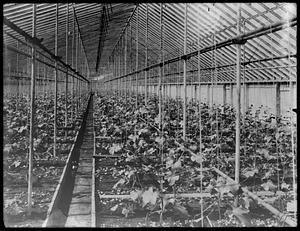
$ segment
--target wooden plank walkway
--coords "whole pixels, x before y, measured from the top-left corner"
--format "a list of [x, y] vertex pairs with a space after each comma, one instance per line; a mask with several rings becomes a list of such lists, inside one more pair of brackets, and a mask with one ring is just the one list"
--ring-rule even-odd
[[80, 150], [80, 156], [78, 168], [76, 174], [75, 183], [71, 202], [65, 227], [91, 227], [91, 219], [92, 214], [91, 210], [92, 204], [92, 185], [93, 157], [93, 143], [94, 139], [93, 135], [93, 125], [92, 118], [93, 114], [92, 109], [92, 103], [87, 118], [86, 131], [85, 129], [84, 138]]

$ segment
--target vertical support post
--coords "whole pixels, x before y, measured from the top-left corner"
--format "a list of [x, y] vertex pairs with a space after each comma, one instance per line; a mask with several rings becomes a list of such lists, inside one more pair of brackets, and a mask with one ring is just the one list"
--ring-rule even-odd
[[[17, 51], [16, 56], [16, 67], [17, 77], [19, 74], [19, 54]], [[19, 41], [17, 41], [17, 50], [19, 50]]]
[[280, 88], [280, 84], [278, 81], [275, 85], [275, 92], [276, 106], [275, 104], [276, 112], [276, 118], [279, 118], [281, 113], [280, 100], [281, 102]]
[[[236, 110], [236, 136], [235, 157], [235, 179], [236, 183], [239, 183], [240, 169], [240, 119], [241, 99], [240, 101], [241, 95], [240, 93], [241, 83], [240, 79], [241, 75], [241, 45], [237, 43], [236, 64], [237, 69], [236, 76], [236, 86], [237, 98], [236, 103], [237, 101]], [[241, 32], [240, 24], [241, 12], [241, 5], [242, 4], [238, 3], [237, 8], [237, 36], [239, 36]], [[238, 198], [236, 195], [235, 200], [235, 206], [239, 205], [238, 204]]]
[[230, 86], [230, 100], [232, 107], [234, 105], [233, 100], [233, 93], [234, 83], [231, 83]]
[[[133, 67], [132, 62], [132, 46], [133, 48], [132, 43], [132, 26], [130, 23], [130, 71], [132, 72]], [[132, 75], [130, 75], [130, 84], [129, 93], [131, 99], [132, 96], [133, 87], [132, 84]]]
[[[186, 78], [187, 72], [186, 74], [187, 68], [187, 62], [186, 57], [183, 61], [183, 86], [184, 90], [183, 103], [183, 140], [186, 140], [186, 113], [187, 95], [186, 82]], [[186, 55], [187, 49], [187, 3], [185, 3], [184, 21], [184, 55]]]
[[208, 82], [207, 83], [207, 103], [209, 106], [210, 102], [210, 86]]
[[[78, 69], [78, 47], [79, 35], [78, 37], [79, 32], [77, 28], [75, 31], [76, 32], [75, 35], [75, 68], [77, 72], [79, 72]], [[76, 79], [76, 92], [75, 90], [76, 94], [76, 116], [78, 116], [78, 112], [79, 100], [79, 90], [78, 92], [79, 86], [79, 81], [80, 80]], [[75, 18], [74, 19], [75, 21]]]
[[[120, 38], [120, 43], [118, 49], [119, 66], [119, 76], [118, 74], [119, 78], [122, 74], [121, 69], [121, 48], [122, 44], [121, 41], [122, 41]], [[119, 89], [119, 93], [120, 97], [122, 95], [121, 92], [122, 92], [121, 89], [122, 91], [121, 83], [121, 79], [118, 79], [119, 85], [118, 83]]]
[[[53, 156], [56, 157], [56, 144], [57, 126], [57, 104], [58, 86], [58, 62], [56, 58], [55, 61], [55, 65], [54, 76], [55, 80], [54, 85], [54, 143], [53, 152]], [[55, 56], [59, 55], [58, 54], [58, 13], [59, 15], [58, 8], [58, 4], [56, 4], [56, 14], [55, 33]]]
[[[73, 69], [74, 67], [74, 52], [75, 36], [75, 12], [73, 11], [73, 23], [72, 40], [71, 57], [71, 63]], [[75, 78], [73, 74], [72, 79], [72, 95], [71, 100], [72, 104], [71, 111], [71, 121], [74, 122], [74, 103], [75, 89], [74, 87], [75, 83]]]
[[[211, 99], [210, 97], [211, 101], [211, 111], [213, 111], [213, 110], [212, 106], [213, 108], [214, 98], [214, 92], [215, 72], [216, 68], [215, 57], [215, 50], [213, 50], [212, 53], [211, 62], [212, 60], [213, 66], [212, 64], [213, 68], [211, 71]], [[213, 34], [212, 37], [212, 42], [215, 46], [215, 34]]]
[[[159, 129], [161, 132], [162, 124], [162, 70], [163, 66], [161, 64], [159, 67], [159, 72], [158, 87], [159, 105]], [[161, 2], [160, 7], [160, 52], [160, 62], [164, 61], [163, 60], [163, 55], [162, 51], [163, 45], [163, 32], [162, 34], [163, 26], [163, 5]]]
[[[31, 105], [30, 109], [31, 113], [30, 122], [30, 129], [29, 146], [28, 167], [28, 214], [31, 215], [32, 205], [32, 188], [33, 184], [32, 179], [33, 158], [34, 144], [34, 131], [35, 125], [34, 127], [35, 111], [35, 86], [36, 64], [36, 49], [35, 44], [32, 44], [32, 48], [31, 50], [32, 54], [31, 59]], [[32, 7], [33, 12], [32, 19], [32, 37], [36, 38], [36, 4], [33, 4], [33, 9]]]
[[[162, 138], [162, 133], [163, 129], [162, 122], [163, 118], [162, 117], [162, 84], [163, 66], [164, 68], [163, 64], [159, 66], [159, 84], [158, 88], [159, 102], [159, 136], [161, 140]], [[160, 61], [163, 62], [163, 3], [160, 3]], [[161, 165], [163, 165], [164, 160], [164, 156], [162, 148], [163, 144], [164, 143], [160, 143], [159, 146], [159, 153], [161, 156]], [[163, 191], [163, 182], [161, 177], [160, 182], [160, 190]], [[160, 215], [160, 223], [162, 223], [162, 212]]]
[[[125, 48], [124, 55], [124, 73], [127, 74], [127, 40], [128, 42], [127, 35], [127, 28], [125, 29], [124, 40], [125, 38], [124, 44], [125, 42], [124, 46], [125, 44], [124, 50]], [[127, 77], [123, 78], [125, 79], [125, 100], [127, 100]]]
[[[44, 79], [43, 88], [44, 100], [47, 94], [47, 79], [46, 72], [47, 74], [46, 69], [47, 67], [45, 63], [44, 66]], [[45, 58], [42, 60], [46, 61]]]
[[[198, 104], [199, 122], [199, 153], [201, 158], [200, 161], [200, 166], [201, 176], [203, 173], [202, 174], [203, 169], [202, 152], [202, 124], [201, 111], [202, 113], [201, 106], [201, 61], [201, 55], [199, 51], [198, 53], [198, 72], [199, 90], [199, 99]], [[201, 216], [201, 226], [203, 227], [204, 224], [203, 219], [204, 221], [203, 210], [203, 197], [201, 196], [201, 200], [200, 198], [201, 204], [201, 208], [200, 212]], [[203, 191], [202, 184], [202, 176], [200, 179], [200, 191], [201, 195], [202, 195], [202, 189]], [[199, 33], [198, 36], [198, 50], [200, 50], [200, 38]], [[200, 32], [200, 24], [198, 24], [198, 33]]]
[[[139, 29], [139, 6], [137, 6], [137, 12], [136, 29], [136, 69], [135, 71], [139, 70], [138, 69], [138, 51]], [[136, 109], [138, 105], [138, 73], [136, 73], [136, 82], [135, 80], [136, 84]]]
[[[247, 86], [245, 80], [246, 82], [246, 76], [245, 65], [243, 65], [243, 110], [242, 123], [244, 128], [245, 124], [245, 118], [246, 112], [248, 107], [246, 98], [247, 96]], [[245, 62], [245, 52], [246, 46], [244, 43], [243, 48], [243, 62]], [[246, 20], [243, 20], [243, 33], [245, 33], [245, 26]], [[245, 150], [244, 153], [246, 153]]]
[[[68, 67], [66, 70], [65, 91], [65, 126], [69, 125], [68, 124]], [[67, 3], [66, 21], [66, 33], [65, 37], [66, 41], [66, 64], [68, 64], [68, 42], [69, 24], [69, 3]], [[65, 132], [65, 136], [67, 139], [67, 129]]]
[[226, 89], [227, 85], [225, 83], [223, 86], [223, 105], [227, 104], [226, 103], [227, 93]]
[[39, 77], [39, 67], [40, 65], [38, 61], [39, 57], [38, 53], [37, 55], [36, 53], [36, 85], [35, 83], [36, 89], [36, 93], [39, 94], [40, 84], [41, 81]]
[[[17, 51], [16, 56], [16, 68], [17, 84], [17, 94], [18, 98], [20, 95], [20, 91], [19, 86], [20, 86], [19, 81], [20, 83], [19, 78], [19, 54]], [[19, 41], [17, 41], [17, 48], [19, 51]]]
[[249, 106], [249, 84], [247, 83], [245, 83], [245, 112], [248, 110]]
[[[146, 25], [145, 30], [146, 28], [145, 41], [145, 67], [149, 66], [148, 65], [148, 3], [146, 3]], [[148, 72], [149, 71], [145, 70], [145, 90], [144, 88], [145, 92], [144, 91], [145, 95], [145, 106], [147, 106], [147, 96], [148, 92], [147, 79]]]
[[[295, 153], [295, 148], [294, 139], [295, 135], [294, 135], [295, 117], [292, 110], [296, 107], [295, 103], [296, 96], [295, 98], [293, 83], [292, 79], [291, 66], [291, 56], [290, 58], [291, 52], [291, 46], [290, 41], [291, 31], [291, 27], [289, 27], [288, 30], [288, 52], [289, 76], [289, 81], [291, 105], [290, 109], [291, 115], [290, 119], [291, 125], [291, 140], [292, 158], [292, 162], [293, 182], [293, 197], [295, 206], [296, 208], [297, 198], [297, 194], [296, 175], [297, 173], [295, 168], [297, 163], [297, 161], [296, 157], [297, 153]], [[294, 209], [294, 218], [296, 221], [297, 217], [297, 209], [298, 208]], [[295, 89], [295, 93], [297, 89], [297, 78], [296, 76]]]

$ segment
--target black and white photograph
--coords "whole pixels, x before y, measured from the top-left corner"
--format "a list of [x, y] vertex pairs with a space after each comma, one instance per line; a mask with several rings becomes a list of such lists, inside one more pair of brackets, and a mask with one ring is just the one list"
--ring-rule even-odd
[[298, 227], [297, 201], [297, 2], [192, 2], [156, 3], [100, 2], [3, 3], [3, 142], [3, 228], [58, 228], [191, 227], [211, 228], [232, 227]]

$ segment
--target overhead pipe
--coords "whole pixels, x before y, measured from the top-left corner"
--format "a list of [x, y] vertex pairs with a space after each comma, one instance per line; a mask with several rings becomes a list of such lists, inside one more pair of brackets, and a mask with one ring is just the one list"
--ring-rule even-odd
[[[265, 26], [251, 32], [246, 33], [239, 36], [236, 36], [232, 38], [219, 43], [190, 53], [185, 55], [181, 55], [171, 59], [164, 61], [164, 64], [167, 64], [180, 61], [182, 59], [188, 59], [192, 57], [196, 56], [200, 53], [201, 54], [214, 50], [229, 46], [235, 44], [242, 44], [246, 42], [251, 39], [262, 36], [267, 34], [276, 32], [284, 29], [289, 27], [293, 27], [297, 25], [297, 17], [295, 17], [287, 21], [281, 21], [277, 23], [272, 24], [268, 26]], [[162, 65], [162, 61], [158, 63], [154, 64], [136, 71], [130, 73], [126, 75], [120, 76], [106, 81], [112, 81], [118, 78], [122, 78], [136, 73], [137, 72], [141, 72], [147, 70], [152, 69], [161, 65]]]
[[16, 32], [21, 35], [29, 42], [37, 46], [51, 56], [52, 59], [56, 60], [62, 64], [65, 68], [69, 68], [72, 71], [82, 79], [88, 82], [90, 81], [87, 79], [75, 70], [69, 65], [65, 63], [65, 62], [61, 60], [61, 57], [57, 56], [56, 56], [47, 48], [42, 44], [42, 40], [44, 39], [38, 39], [37, 37], [33, 37], [31, 36], [5, 17], [4, 15], [3, 17], [3, 23], [10, 28]]
[[[11, 51], [15, 52], [26, 57], [30, 58], [32, 56], [29, 54], [25, 53], [25, 52], [18, 49], [9, 45], [4, 44], [5, 48]], [[53, 64], [51, 64], [39, 58], [36, 58], [36, 62], [37, 61], [48, 66], [48, 67], [55, 68], [55, 65]], [[63, 73], [66, 73], [66, 70], [61, 68], [58, 68], [59, 71]], [[76, 75], [74, 75], [69, 73], [70, 76], [71, 74], [71, 76], [76, 78], [77, 79], [81, 79]], [[37, 51], [36, 53], [38, 53]]]

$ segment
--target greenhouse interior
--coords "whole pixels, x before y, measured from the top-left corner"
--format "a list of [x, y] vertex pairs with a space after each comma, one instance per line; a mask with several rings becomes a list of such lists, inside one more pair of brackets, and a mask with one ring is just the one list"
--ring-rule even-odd
[[297, 227], [297, 48], [297, 4], [284, 2], [248, 3], [230, 3], [3, 3], [3, 219], [5, 227]]

